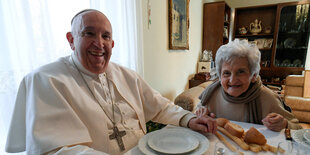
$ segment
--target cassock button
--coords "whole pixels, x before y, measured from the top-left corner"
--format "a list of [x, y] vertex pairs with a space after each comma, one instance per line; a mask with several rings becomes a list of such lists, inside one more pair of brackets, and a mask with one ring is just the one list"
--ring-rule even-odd
[[123, 115], [126, 115], [124, 114], [126, 113], [122, 112]]

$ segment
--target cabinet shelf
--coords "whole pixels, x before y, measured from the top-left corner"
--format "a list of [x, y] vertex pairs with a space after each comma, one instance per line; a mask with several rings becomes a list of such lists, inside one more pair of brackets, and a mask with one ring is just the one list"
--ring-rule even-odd
[[270, 67], [267, 67], [261, 66], [261, 70], [269, 70]]
[[258, 50], [262, 51], [268, 51], [273, 49], [271, 48], [265, 48], [261, 49]]
[[234, 36], [237, 38], [238, 37], [242, 38], [253, 37], [268, 37], [273, 38], [273, 34], [257, 34], [255, 35], [251, 34], [247, 34], [243, 35], [239, 34]]
[[261, 71], [266, 71], [270, 72], [272, 71], [277, 72], [286, 71], [286, 69], [290, 70], [294, 70], [295, 72], [299, 72], [300, 70], [300, 72], [304, 70], [304, 68], [302, 67], [285, 67], [279, 66], [269, 67], [265, 67], [261, 66]]
[[263, 82], [264, 85], [275, 85], [280, 86], [283, 85], [279, 82]]
[[303, 50], [307, 50], [307, 48], [305, 47], [297, 47], [295, 48], [277, 48], [277, 50], [283, 50], [281, 51], [286, 50], [291, 50], [289, 51], [294, 50], [298, 50], [296, 51]]
[[282, 36], [283, 35], [290, 35], [291, 36], [296, 35], [300, 35], [301, 33], [305, 33], [303, 32], [279, 32], [279, 34], [277, 34]]

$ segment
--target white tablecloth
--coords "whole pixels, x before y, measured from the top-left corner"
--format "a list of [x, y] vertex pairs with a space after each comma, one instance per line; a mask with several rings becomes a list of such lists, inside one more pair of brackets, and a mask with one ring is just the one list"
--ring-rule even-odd
[[[278, 143], [286, 141], [285, 138], [284, 134], [284, 130], [283, 130], [280, 132], [275, 132], [268, 129], [264, 126], [250, 123], [246, 123], [242, 122], [230, 121], [241, 126], [246, 132], [250, 127], [254, 127], [258, 130], [264, 135], [267, 140], [267, 143], [270, 145], [277, 147]], [[204, 153], [208, 155], [212, 155], [214, 154], [214, 150], [215, 144], [219, 141], [217, 137], [215, 135], [211, 134], [206, 134], [206, 136], [208, 139], [210, 143], [209, 147], [206, 153]], [[138, 146], [136, 146], [124, 154], [127, 155], [143, 155], [143, 153], [139, 150]], [[247, 155], [256, 154], [250, 151], [245, 151], [241, 149], [238, 145], [229, 139], [228, 137], [224, 136], [230, 143], [239, 148], [239, 150], [243, 152]], [[257, 155], [274, 155], [273, 153], [269, 151], [267, 152], [262, 151]], [[161, 130], [163, 130], [166, 128], [176, 128], [178, 127], [172, 126], [168, 126]]]

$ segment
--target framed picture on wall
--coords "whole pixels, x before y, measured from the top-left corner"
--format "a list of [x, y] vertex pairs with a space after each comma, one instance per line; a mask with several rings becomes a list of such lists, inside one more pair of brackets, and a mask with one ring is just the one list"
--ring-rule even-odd
[[169, 4], [168, 6], [168, 10], [169, 18], [168, 17], [169, 23], [169, 49], [189, 49], [188, 37], [189, 31], [188, 33], [189, 27], [189, 0], [168, 0]]

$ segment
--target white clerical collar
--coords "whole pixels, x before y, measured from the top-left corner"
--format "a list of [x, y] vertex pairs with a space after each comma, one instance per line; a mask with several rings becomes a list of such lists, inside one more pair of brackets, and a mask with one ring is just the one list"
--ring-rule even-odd
[[82, 72], [93, 77], [97, 77], [96, 78], [99, 76], [105, 76], [106, 73], [105, 72], [100, 74], [97, 74], [93, 73], [88, 70], [81, 64], [76, 55], [75, 52], [72, 52], [71, 56], [73, 61], [73, 63], [75, 63], [78, 69]]

